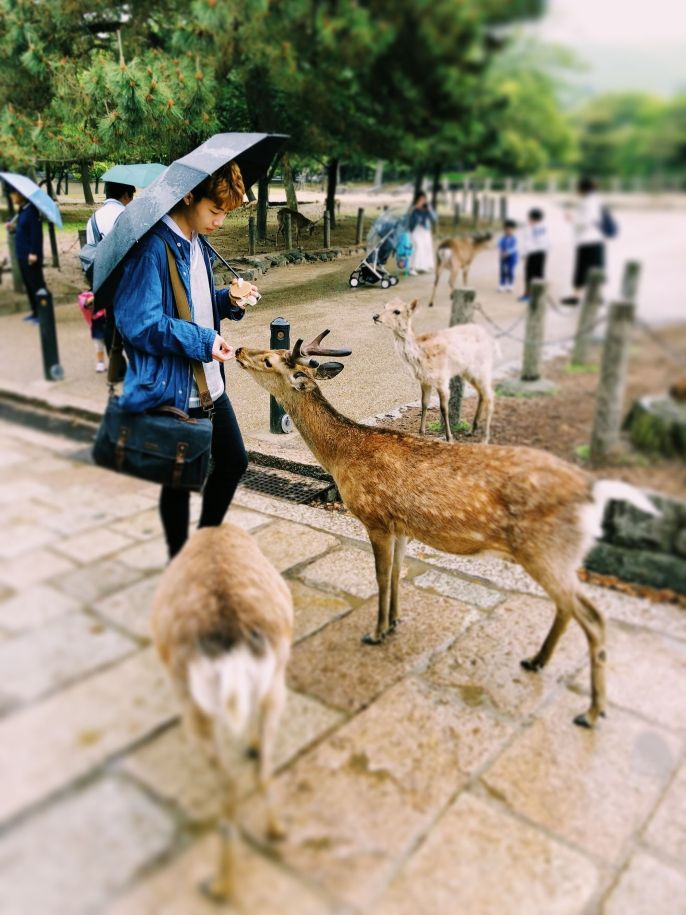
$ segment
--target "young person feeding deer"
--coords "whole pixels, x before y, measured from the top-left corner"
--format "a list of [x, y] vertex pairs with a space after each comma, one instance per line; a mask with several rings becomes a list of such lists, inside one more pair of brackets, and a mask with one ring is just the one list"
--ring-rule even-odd
[[317, 356], [346, 356], [351, 351], [321, 348], [325, 331], [307, 346], [299, 339], [291, 352], [237, 349], [237, 363], [282, 404], [317, 459], [330, 472], [348, 509], [366, 526], [374, 553], [378, 588], [377, 630], [363, 639], [366, 644], [379, 644], [394, 630], [398, 621], [400, 571], [409, 537], [439, 550], [468, 556], [492, 550], [520, 564], [538, 582], [555, 604], [555, 620], [539, 651], [521, 664], [528, 671], [538, 671], [548, 662], [571, 617], [575, 619], [587, 637], [591, 669], [591, 701], [589, 709], [575, 718], [577, 724], [591, 728], [606, 711], [604, 618], [582, 590], [576, 572], [594, 539], [600, 535], [604, 506], [611, 499], [624, 499], [648, 514], [659, 513], [643, 493], [624, 483], [594, 480], [583, 471], [547, 453], [529, 448], [433, 441], [387, 429], [362, 425], [340, 414], [321, 393], [318, 382], [338, 375], [345, 368], [341, 362], [319, 362]]

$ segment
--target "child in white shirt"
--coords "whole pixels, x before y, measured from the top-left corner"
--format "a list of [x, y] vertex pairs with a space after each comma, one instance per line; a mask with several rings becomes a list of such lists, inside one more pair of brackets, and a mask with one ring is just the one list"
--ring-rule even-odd
[[535, 208], [528, 212], [528, 223], [523, 236], [523, 252], [525, 259], [524, 284], [525, 282], [524, 294], [520, 297], [520, 301], [529, 301], [531, 281], [535, 279], [543, 279], [545, 275], [545, 269], [546, 257], [549, 245], [547, 229], [544, 220], [544, 214], [541, 209]]

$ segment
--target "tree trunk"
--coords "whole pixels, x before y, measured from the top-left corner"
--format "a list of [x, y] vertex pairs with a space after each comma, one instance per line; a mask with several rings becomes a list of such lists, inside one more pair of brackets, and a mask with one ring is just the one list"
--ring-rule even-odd
[[437, 211], [438, 205], [438, 195], [440, 190], [441, 172], [441, 165], [436, 165], [434, 169], [432, 187], [432, 191], [431, 204], [434, 210]]
[[415, 173], [414, 186], [414, 193], [415, 195], [422, 191], [423, 187], [424, 175], [425, 173], [423, 168], [419, 167]]
[[267, 218], [269, 199], [269, 178], [266, 176], [259, 180], [258, 185], [257, 211], [256, 215], [257, 221], [257, 237], [258, 241], [266, 241], [267, 235]]
[[335, 229], [336, 225], [335, 203], [339, 161], [337, 158], [331, 158], [326, 166], [327, 178], [326, 210], [331, 214], [331, 227]]
[[282, 156], [282, 171], [286, 195], [286, 204], [288, 208], [297, 211], [298, 205], [293, 176], [293, 172], [288, 155], [287, 153]]
[[247, 188], [246, 193], [249, 202], [255, 201], [256, 199], [252, 186], [251, 186]]
[[374, 182], [374, 187], [380, 189], [383, 185], [383, 180], [384, 164], [383, 160], [378, 160], [376, 164]]
[[85, 203], [92, 206], [95, 205], [95, 201], [92, 192], [89, 179], [89, 167], [87, 162], [83, 161], [80, 164], [81, 179], [84, 195]]

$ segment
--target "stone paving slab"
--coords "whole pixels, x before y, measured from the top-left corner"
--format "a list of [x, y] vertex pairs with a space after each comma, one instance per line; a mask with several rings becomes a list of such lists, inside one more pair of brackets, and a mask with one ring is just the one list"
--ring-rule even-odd
[[38, 549], [31, 552], [24, 553], [12, 559], [0, 561], [0, 582], [17, 591], [28, 588], [62, 574], [74, 568], [74, 562], [47, 549]]
[[172, 719], [176, 710], [163, 671], [150, 649], [138, 654], [101, 673], [93, 675], [41, 702], [0, 721], [0, 771], [4, 772], [0, 790], [0, 822], [14, 816], [101, 765], [109, 756], [131, 745]]
[[465, 791], [438, 822], [420, 849], [402, 870], [380, 902], [371, 910], [370, 915], [437, 915], [441, 913], [464, 913], [470, 915], [574, 915], [583, 911], [593, 893], [598, 877], [595, 865], [582, 855], [510, 815], [507, 811]]
[[632, 859], [602, 908], [602, 915], [686, 915], [686, 875], [683, 870], [679, 872], [663, 864], [648, 854], [638, 852]]
[[[389, 880], [397, 861], [405, 855], [467, 778], [508, 738], [508, 726], [462, 704], [458, 697], [411, 678], [390, 689], [378, 701], [341, 728], [323, 744], [300, 759], [275, 781], [275, 797], [288, 833], [277, 849], [279, 858], [300, 873], [305, 873], [343, 900], [365, 912]], [[258, 800], [247, 802], [244, 815], [255, 841], [262, 835]]]
[[545, 593], [540, 587], [519, 565], [493, 557], [467, 557], [441, 553], [423, 544], [412, 542], [408, 547], [407, 554], [445, 569], [459, 572], [489, 584], [493, 584], [504, 590], [518, 591], [544, 597]]
[[533, 822], [610, 864], [620, 860], [633, 835], [643, 826], [661, 795], [683, 752], [682, 742], [674, 736], [627, 713], [612, 708], [597, 730], [591, 731], [572, 725], [573, 716], [583, 710], [586, 698], [566, 691], [544, 709], [540, 717], [512, 743], [483, 777], [483, 782], [496, 797]]
[[42, 626], [51, 621], [68, 613], [80, 609], [81, 603], [76, 599], [65, 595], [49, 585], [35, 585], [6, 598], [0, 602], [0, 627], [6, 631], [16, 633]]
[[175, 824], [167, 814], [132, 785], [118, 779], [105, 778], [64, 800], [58, 802], [0, 840], [0, 870], [2, 874], [1, 915], [90, 915], [99, 910], [144, 867], [167, 850], [174, 839]]
[[2, 693], [11, 703], [26, 703], [69, 683], [82, 678], [93, 671], [132, 652], [136, 648], [130, 639], [102, 625], [99, 621], [81, 613], [70, 613], [39, 627], [37, 631], [17, 636], [0, 645], [0, 668], [3, 672]]
[[92, 604], [104, 596], [108, 595], [137, 581], [142, 577], [143, 572], [117, 560], [105, 559], [76, 568], [72, 572], [55, 579], [54, 586], [59, 587], [61, 591], [88, 604]]
[[110, 556], [133, 543], [131, 539], [106, 528], [98, 528], [61, 540], [55, 544], [55, 549], [75, 561], [81, 563], [98, 560]]
[[261, 549], [280, 572], [311, 559], [338, 544], [335, 538], [329, 535], [305, 526], [286, 521], [276, 521], [256, 532], [255, 537]]
[[374, 558], [371, 552], [357, 549], [345, 549], [332, 552], [310, 564], [300, 573], [300, 577], [305, 583], [326, 591], [343, 592], [364, 599], [369, 598], [377, 593], [377, 588]]
[[347, 600], [309, 587], [296, 580], [290, 580], [289, 585], [294, 605], [294, 628], [293, 641], [296, 643], [320, 629], [327, 624], [350, 611], [351, 605]]
[[521, 669], [521, 660], [531, 656], [538, 650], [552, 622], [554, 610], [551, 602], [528, 596], [516, 595], [509, 597], [487, 617], [482, 617], [446, 651], [435, 657], [427, 668], [425, 678], [442, 686], [455, 688], [474, 704], [485, 704], [501, 713], [513, 716], [527, 716], [538, 708], [563, 677], [574, 672], [587, 656], [586, 641], [578, 626], [572, 623], [558, 644], [555, 654], [544, 670], [534, 674]]
[[494, 607], [504, 599], [504, 595], [496, 590], [472, 583], [461, 578], [433, 569], [414, 578], [412, 583], [418, 587], [434, 590], [438, 593], [475, 606], [480, 609], [486, 610]]
[[643, 835], [644, 841], [654, 849], [673, 860], [683, 868], [686, 861], [686, 763], [684, 763], [669, 787], [654, 815], [648, 825]]
[[[179, 807], [191, 821], [210, 821], [219, 815], [221, 803], [221, 780], [196, 744], [189, 740], [182, 727], [177, 725], [128, 756], [123, 765], [124, 770], [144, 784], [156, 795]], [[274, 768], [280, 768], [304, 749], [343, 720], [342, 715], [305, 696], [289, 692], [283, 719], [284, 725], [278, 735], [274, 751]], [[243, 744], [226, 741], [226, 759], [241, 798], [255, 789], [255, 763], [246, 757]]]
[[370, 600], [351, 613], [331, 624], [294, 648], [289, 671], [289, 681], [293, 687], [333, 706], [349, 711], [355, 711], [365, 706], [379, 694], [409, 672], [420, 666], [435, 652], [445, 648], [478, 618], [478, 612], [458, 602], [405, 585], [401, 589], [401, 621], [396, 632], [381, 645], [371, 646], [361, 644], [362, 635], [375, 629], [377, 613], [377, 600]]
[[150, 624], [150, 609], [152, 605], [152, 599], [159, 582], [160, 575], [152, 575], [119, 590], [93, 603], [92, 607], [95, 613], [106, 621], [111, 623], [140, 639], [151, 640]]

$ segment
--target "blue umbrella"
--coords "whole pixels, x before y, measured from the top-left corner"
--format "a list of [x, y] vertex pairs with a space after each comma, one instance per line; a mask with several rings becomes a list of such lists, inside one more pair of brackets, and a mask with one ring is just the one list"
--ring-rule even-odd
[[113, 228], [98, 246], [95, 253], [93, 289], [97, 291], [136, 242], [189, 192], [220, 167], [233, 159], [240, 167], [246, 189], [267, 172], [277, 152], [281, 149], [288, 136], [277, 134], [245, 133], [216, 134], [187, 155], [171, 164], [162, 174], [128, 205], [118, 218]]
[[134, 164], [123, 164], [115, 165], [104, 173], [100, 178], [101, 181], [106, 181], [129, 185], [139, 188], [145, 188], [149, 185], [165, 170], [166, 166], [159, 163], [138, 163]]
[[48, 194], [39, 187], [36, 183], [26, 176], [7, 172], [0, 172], [0, 178], [21, 194], [41, 212], [49, 220], [59, 227], [62, 227], [62, 218], [57, 203], [50, 198]]

